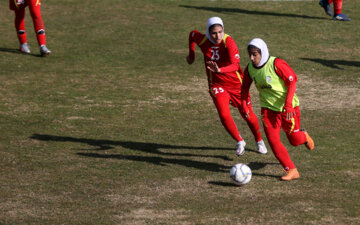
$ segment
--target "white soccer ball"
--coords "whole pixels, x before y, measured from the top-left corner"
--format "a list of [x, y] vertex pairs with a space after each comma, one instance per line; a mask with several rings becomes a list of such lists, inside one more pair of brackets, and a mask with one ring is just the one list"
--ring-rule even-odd
[[249, 183], [251, 179], [252, 175], [251, 169], [246, 165], [242, 163], [238, 163], [233, 166], [230, 171], [230, 178], [235, 184], [239, 185], [243, 185]]

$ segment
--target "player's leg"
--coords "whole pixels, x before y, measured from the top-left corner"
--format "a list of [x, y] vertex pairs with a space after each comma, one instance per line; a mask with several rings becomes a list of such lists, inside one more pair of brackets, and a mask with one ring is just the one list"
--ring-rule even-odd
[[28, 43], [27, 45], [27, 40], [25, 26], [25, 5], [21, 4], [17, 5], [16, 6], [14, 2], [13, 5], [15, 6], [11, 7], [10, 5], [10, 8], [14, 10], [15, 16], [15, 20], [14, 22], [17, 34], [18, 39], [20, 44], [20, 51], [24, 53], [30, 53], [30, 49]]
[[279, 161], [283, 167], [286, 172], [287, 170], [287, 175], [281, 178], [284, 180], [289, 180], [298, 178], [299, 174], [296, 168], [289, 155], [287, 150], [280, 140], [281, 122], [281, 113], [275, 112], [266, 108], [262, 108], [262, 116], [263, 124], [266, 136], [268, 140], [272, 150], [275, 156]]
[[46, 39], [45, 28], [43, 20], [41, 14], [41, 4], [40, 0], [28, 0], [29, 2], [29, 8], [31, 16], [33, 21], [34, 29], [36, 33], [37, 40], [40, 47], [40, 51], [41, 55], [46, 56], [44, 55], [48, 55], [52, 52], [46, 47]]
[[291, 145], [296, 146], [300, 145], [305, 144], [306, 146], [309, 150], [313, 150], [314, 149], [314, 145], [313, 141], [306, 131], [300, 129], [301, 125], [301, 116], [300, 112], [299, 107], [295, 107], [295, 113], [296, 113], [293, 119], [289, 121], [290, 120], [286, 120], [285, 115], [282, 115], [282, 127], [286, 134], [289, 141]]
[[250, 100], [248, 105], [249, 113], [246, 115], [241, 112], [240, 108], [238, 108], [239, 111], [242, 117], [246, 122], [252, 132], [253, 135], [257, 144], [257, 148], [258, 152], [262, 154], [266, 154], [267, 153], [267, 149], [263, 140], [262, 139], [261, 131], [260, 128], [259, 121], [257, 117], [253, 111], [251, 104]]
[[334, 15], [333, 20], [346, 21], [350, 21], [350, 17], [349, 19], [345, 14], [342, 14], [342, 2], [344, 1], [340, 0], [333, 0], [334, 8]]
[[229, 134], [230, 134], [233, 139], [237, 141], [236, 152], [237, 155], [241, 155], [244, 153], [245, 147], [245, 142], [242, 137], [241, 137], [236, 125], [231, 115], [230, 107], [229, 106], [230, 100], [230, 96], [228, 92], [222, 88], [220, 87], [214, 87], [209, 91], [214, 103], [218, 113], [220, 119], [222, 124]]
[[231, 115], [229, 104], [230, 98], [224, 94], [222, 95], [218, 95], [214, 97], [213, 98], [214, 103], [218, 112], [219, 117], [221, 121], [221, 122], [225, 128], [232, 137], [234, 140], [239, 141], [243, 140], [239, 133], [239, 132], [233, 119]]
[[239, 90], [238, 86], [236, 86], [232, 88], [227, 88], [228, 93], [229, 91], [231, 101], [230, 102], [232, 106], [236, 107], [243, 118], [247, 123], [248, 126], [252, 132], [256, 142], [257, 147], [257, 151], [262, 154], [266, 154], [267, 153], [267, 149], [265, 144], [263, 140], [262, 139], [260, 127], [258, 118], [257, 117], [252, 110], [250, 94], [248, 97], [247, 101], [247, 105], [249, 110], [248, 114], [243, 114], [241, 110], [241, 92], [239, 92]]
[[324, 8], [326, 14], [330, 16], [334, 15], [333, 14], [331, 10], [330, 3], [331, 3], [330, 0], [320, 0], [319, 3], [319, 5], [323, 8]]
[[306, 137], [304, 133], [300, 129], [300, 114], [299, 107], [296, 107], [295, 109], [295, 113], [294, 117], [290, 120], [287, 120], [285, 114], [282, 114], [281, 119], [282, 117], [282, 127], [286, 134], [289, 141], [291, 145], [296, 146], [303, 144], [306, 142]]

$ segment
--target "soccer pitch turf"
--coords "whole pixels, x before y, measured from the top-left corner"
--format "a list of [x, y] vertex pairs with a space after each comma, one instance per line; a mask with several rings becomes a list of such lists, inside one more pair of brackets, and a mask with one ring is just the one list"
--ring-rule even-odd
[[[332, 21], [316, 1], [180, 1], [173, 0], [104, 1], [42, 0], [42, 12], [47, 34], [47, 45], [53, 54], [48, 57], [40, 57], [30, 15], [27, 8], [26, 21], [28, 41], [33, 53], [26, 55], [19, 53], [12, 11], [8, 10], [8, 1], [1, 1], [0, 28], [0, 132], [0, 224], [327, 224], [359, 224], [360, 198], [359, 129], [360, 102], [359, 85], [360, 53], [360, 0], [344, 1], [343, 10], [352, 20], [348, 22]], [[303, 146], [292, 147], [282, 133], [282, 140], [301, 175], [300, 179], [289, 182], [281, 182], [282, 168], [271, 151], [266, 138], [264, 139], [269, 151], [267, 155], [257, 154], [251, 132], [237, 111], [232, 108], [232, 114], [241, 134], [247, 142], [245, 156], [235, 157], [235, 143], [222, 126], [208, 92], [202, 54], [197, 47], [195, 63], [189, 67], [185, 59], [188, 52], [188, 34], [193, 29], [205, 33], [207, 19], [216, 15], [223, 19], [225, 32], [233, 37], [239, 49], [242, 69], [249, 63], [246, 48], [251, 38], [260, 37], [267, 42], [270, 54], [285, 59], [298, 75], [297, 92], [301, 106], [302, 126], [307, 129], [315, 141], [316, 148], [312, 153]], [[229, 170], [235, 163], [246, 163], [252, 170], [252, 180], [244, 186], [233, 185], [229, 177]], [[254, 111], [260, 117], [258, 92], [252, 87], [251, 92]]]

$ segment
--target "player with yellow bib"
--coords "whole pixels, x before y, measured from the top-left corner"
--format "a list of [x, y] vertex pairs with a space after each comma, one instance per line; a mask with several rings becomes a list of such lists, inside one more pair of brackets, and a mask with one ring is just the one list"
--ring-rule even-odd
[[245, 104], [246, 100], [245, 96], [249, 93], [250, 87], [253, 81], [259, 93], [260, 99], [261, 111], [264, 129], [273, 153], [282, 165], [287, 174], [280, 179], [285, 180], [290, 180], [299, 178], [299, 173], [289, 155], [287, 150], [280, 140], [280, 134], [281, 128], [284, 130], [290, 143], [294, 146], [305, 144], [309, 150], [314, 150], [314, 142], [305, 130], [300, 129], [300, 119], [299, 100], [295, 93], [296, 89], [297, 76], [288, 64], [282, 59], [270, 56], [266, 43], [262, 39], [256, 38], [248, 44], [248, 51], [251, 63], [249, 63], [245, 70], [242, 86], [242, 112], [246, 114], [250, 111]]

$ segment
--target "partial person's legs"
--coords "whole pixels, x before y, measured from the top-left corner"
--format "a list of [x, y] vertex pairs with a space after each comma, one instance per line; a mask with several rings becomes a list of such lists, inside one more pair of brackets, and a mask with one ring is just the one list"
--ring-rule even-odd
[[268, 140], [272, 150], [275, 156], [279, 161], [288, 175], [281, 177], [282, 180], [289, 180], [296, 179], [300, 177], [298, 172], [296, 168], [289, 155], [287, 150], [280, 140], [281, 122], [281, 113], [275, 112], [268, 109], [262, 108], [262, 116], [264, 129]]
[[262, 117], [264, 129], [265, 133], [270, 145], [273, 152], [275, 156], [279, 161], [282, 165], [285, 170], [295, 169], [295, 166], [290, 157], [287, 150], [280, 140], [281, 122], [281, 113], [278, 113], [268, 109], [262, 108]]
[[15, 21], [14, 21], [18, 39], [20, 44], [20, 51], [24, 53], [30, 53], [30, 49], [28, 43], [27, 45], [27, 40], [25, 28], [25, 7], [22, 5], [20, 5], [14, 9], [15, 15]]
[[287, 121], [283, 114], [282, 117], [282, 127], [286, 134], [289, 141], [291, 145], [296, 146], [300, 145], [305, 144], [306, 146], [309, 150], [313, 150], [314, 148], [314, 143], [313, 141], [306, 131], [300, 129], [301, 125], [301, 114], [298, 106], [297, 108], [296, 106], [295, 111], [296, 115], [294, 117], [290, 122], [288, 119]]
[[342, 14], [342, 2], [344, 1], [340, 0], [333, 0], [334, 8], [334, 15], [333, 20], [344, 21], [349, 21], [352, 19], [348, 18], [345, 14]]
[[320, 0], [319, 3], [319, 5], [323, 8], [324, 8], [326, 14], [330, 16], [334, 15], [333, 14], [330, 7], [331, 0]]
[[45, 28], [43, 20], [41, 14], [41, 6], [40, 1], [34, 0], [30, 0], [29, 7], [29, 8], [31, 15], [33, 21], [34, 29], [36, 33], [37, 40], [40, 47], [40, 51], [41, 55], [48, 55], [52, 52], [46, 48], [46, 39]]
[[247, 124], [252, 132], [253, 135], [257, 144], [258, 152], [262, 154], [266, 154], [267, 153], [267, 149], [263, 140], [262, 139], [260, 127], [258, 119], [254, 112], [253, 112], [251, 104], [248, 104], [247, 106], [249, 110], [249, 111], [248, 115], [242, 113], [239, 107], [238, 109], [242, 117], [247, 123]]
[[236, 125], [231, 115], [229, 104], [230, 98], [225, 95], [218, 95], [215, 97], [213, 97], [213, 100], [219, 115], [222, 124], [227, 131], [232, 137], [232, 138], [238, 142], [243, 140], [243, 139], [240, 135]]
[[210, 92], [211, 95], [219, 115], [221, 122], [226, 130], [231, 135], [233, 139], [237, 141], [236, 150], [236, 155], [239, 156], [244, 154], [245, 152], [245, 146], [246, 144], [242, 137], [241, 137], [236, 125], [231, 115], [230, 106], [229, 107], [230, 101], [230, 97], [229, 93], [221, 88], [222, 92], [217, 92], [217, 94], [214, 94]]
[[242, 117], [247, 123], [247, 124], [251, 130], [256, 142], [258, 142], [262, 140], [260, 127], [257, 116], [255, 114], [252, 109], [251, 104], [248, 104], [247, 106], [249, 110], [249, 114], [248, 118], [244, 113], [243, 115], [240, 109], [239, 110], [239, 111]]

